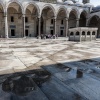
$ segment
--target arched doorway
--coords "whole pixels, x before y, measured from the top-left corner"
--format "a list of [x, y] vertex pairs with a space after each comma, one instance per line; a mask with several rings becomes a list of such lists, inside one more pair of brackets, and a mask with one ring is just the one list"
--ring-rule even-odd
[[12, 38], [14, 38], [17, 37], [15, 38], [19, 37], [23, 37], [22, 26], [23, 28], [22, 19], [22, 10], [19, 4], [18, 4], [14, 2], [12, 3], [10, 3], [7, 10], [8, 20], [8, 36]]
[[4, 29], [4, 22], [5, 24], [4, 19], [4, 11], [2, 5], [0, 5], [0, 38], [4, 38], [5, 36], [5, 35], [4, 32], [5, 34]]
[[98, 16], [94, 16], [90, 19], [89, 23], [89, 27], [94, 27], [98, 28], [97, 35], [97, 37], [100, 37], [100, 20]]
[[46, 35], [50, 34], [53, 35], [54, 33], [54, 13], [53, 9], [49, 6], [47, 6], [43, 8], [41, 15], [41, 34], [46, 34]]
[[69, 28], [75, 28], [76, 26], [76, 19], [77, 19], [76, 15], [76, 11], [72, 10], [69, 15], [69, 23], [68, 21], [69, 26], [68, 24]]
[[66, 24], [66, 11], [64, 9], [60, 9], [57, 15], [57, 33], [59, 37], [63, 37], [66, 36], [66, 28], [65, 30], [66, 26], [65, 28]]
[[25, 36], [32, 37], [36, 37], [38, 33], [37, 32], [37, 27], [36, 29], [37, 23], [38, 12], [36, 6], [32, 4], [29, 4], [26, 8], [25, 14], [26, 12], [25, 17]]
[[80, 16], [79, 25], [79, 27], [86, 27], [86, 16], [84, 12], [82, 12]]

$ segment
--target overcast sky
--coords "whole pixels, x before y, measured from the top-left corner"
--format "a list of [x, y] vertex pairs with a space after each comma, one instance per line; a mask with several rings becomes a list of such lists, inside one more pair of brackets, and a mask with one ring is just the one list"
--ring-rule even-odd
[[[90, 3], [94, 4], [94, 6], [100, 5], [100, 0], [90, 0]], [[81, 2], [82, 2], [82, 0], [78, 0]]]

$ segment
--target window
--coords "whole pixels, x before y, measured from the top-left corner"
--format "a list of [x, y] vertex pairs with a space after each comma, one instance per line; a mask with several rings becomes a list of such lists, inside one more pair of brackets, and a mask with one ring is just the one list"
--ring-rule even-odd
[[61, 30], [60, 33], [61, 36], [63, 36], [63, 30]]
[[53, 19], [51, 19], [51, 24], [53, 24]]
[[87, 35], [90, 35], [90, 32], [87, 32]]
[[63, 20], [61, 20], [61, 24], [63, 25]]
[[82, 35], [85, 35], [85, 32], [83, 30]]
[[28, 20], [28, 17], [25, 17], [25, 21], [27, 24]]
[[15, 17], [11, 16], [11, 22], [14, 22], [14, 18]]
[[28, 36], [28, 30], [25, 30], [25, 36]]
[[51, 30], [51, 35], [53, 35], [53, 30]]
[[76, 32], [76, 35], [79, 35], [79, 32]]
[[71, 32], [70, 35], [73, 35], [73, 32]]
[[95, 35], [95, 32], [92, 32], [92, 35]]
[[11, 36], [15, 36], [15, 30], [13, 29], [11, 29]]

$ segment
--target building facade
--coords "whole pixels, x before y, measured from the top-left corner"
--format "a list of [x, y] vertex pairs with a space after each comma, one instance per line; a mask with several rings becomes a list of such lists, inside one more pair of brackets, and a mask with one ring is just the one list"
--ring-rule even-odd
[[80, 27], [84, 27], [91, 26], [91, 24], [89, 24], [89, 19], [92, 19], [89, 17], [93, 15], [91, 13], [93, 6], [93, 5], [89, 3], [84, 4], [82, 3], [77, 2], [73, 2], [73, 0], [68, 0], [64, 1], [60, 0], [54, 1], [54, 3], [49, 3], [43, 2], [36, 0], [0, 0], [0, 37], [3, 38], [3, 37], [8, 38], [12, 38], [31, 37], [36, 37], [41, 35], [42, 34], [47, 34], [56, 35], [56, 34], [60, 37], [64, 37], [68, 36], [68, 29], [71, 28]]

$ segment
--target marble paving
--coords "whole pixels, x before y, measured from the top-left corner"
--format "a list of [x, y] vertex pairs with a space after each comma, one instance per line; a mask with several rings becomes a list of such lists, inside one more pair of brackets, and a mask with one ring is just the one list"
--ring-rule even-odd
[[[44, 40], [30, 39], [11, 39], [5, 40], [7, 39], [1, 39], [0, 42], [0, 75], [10, 74], [18, 72], [24, 72], [29, 70], [44, 69], [51, 73], [52, 74], [51, 79], [50, 81], [43, 84], [42, 87], [39, 87], [39, 92], [42, 96], [40, 97], [44, 97], [44, 99], [40, 99], [38, 96], [38, 99], [34, 97], [34, 99], [35, 100], [100, 100], [100, 85], [99, 87], [100, 81], [100, 40], [83, 42], [74, 42], [68, 41], [65, 39]], [[1, 96], [0, 95], [0, 100], [33, 100], [33, 99], [23, 98], [17, 97], [15, 97], [19, 99], [15, 99], [13, 96], [13, 99], [8, 99]], [[77, 78], [77, 70], [82, 72], [82, 74], [83, 74], [81, 78]], [[72, 68], [70, 72], [65, 71], [69, 68]], [[37, 96], [36, 92], [35, 95]]]

